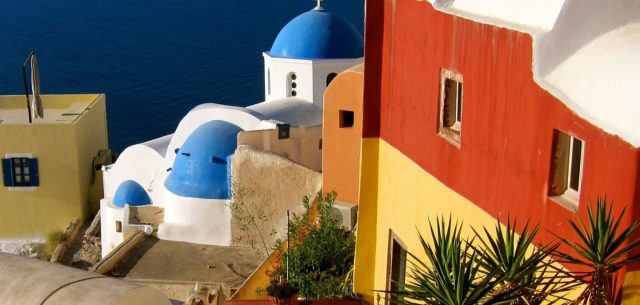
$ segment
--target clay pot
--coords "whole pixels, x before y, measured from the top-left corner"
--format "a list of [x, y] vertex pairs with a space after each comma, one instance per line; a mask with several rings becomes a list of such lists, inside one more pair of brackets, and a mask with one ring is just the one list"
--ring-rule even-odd
[[272, 300], [272, 304], [275, 305], [298, 305], [298, 293], [296, 293], [289, 298], [277, 298], [273, 297]]

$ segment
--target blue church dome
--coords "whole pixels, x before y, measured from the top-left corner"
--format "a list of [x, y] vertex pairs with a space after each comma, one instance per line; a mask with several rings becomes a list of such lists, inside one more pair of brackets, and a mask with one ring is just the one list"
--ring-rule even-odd
[[211, 199], [230, 199], [229, 164], [229, 156], [233, 154], [237, 145], [237, 134], [243, 129], [233, 124], [222, 121], [215, 120], [203, 124], [194, 130], [181, 147], [176, 152], [176, 157], [170, 173], [165, 182], [165, 188], [177, 195], [184, 197]]
[[114, 205], [118, 207], [123, 208], [126, 203], [132, 206], [139, 206], [151, 204], [151, 201], [147, 193], [142, 186], [136, 182], [132, 180], [126, 180], [120, 184], [116, 190], [113, 200]]
[[301, 14], [289, 22], [278, 34], [269, 53], [269, 56], [299, 59], [326, 59], [349, 58], [358, 58], [362, 57], [364, 53], [363, 42], [363, 37], [352, 23], [341, 17], [331, 13], [321, 8], [317, 8], [308, 12]]

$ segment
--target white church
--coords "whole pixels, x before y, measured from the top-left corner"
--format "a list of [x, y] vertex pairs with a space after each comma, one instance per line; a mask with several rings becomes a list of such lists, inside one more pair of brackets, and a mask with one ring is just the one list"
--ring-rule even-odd
[[315, 8], [296, 17], [282, 28], [269, 51], [264, 52], [264, 83], [265, 101], [245, 108], [211, 103], [202, 104], [192, 109], [179, 123], [174, 133], [126, 148], [114, 164], [103, 167], [104, 195], [100, 205], [103, 258], [122, 242], [124, 229], [142, 231], [149, 234], [154, 230], [150, 226], [127, 224], [126, 206], [140, 206], [153, 205], [164, 209], [164, 222], [159, 225], [157, 234], [160, 239], [211, 245], [231, 246], [230, 174], [231, 170], [230, 158], [237, 148], [237, 134], [242, 131], [276, 129], [279, 124], [301, 127], [322, 125], [323, 93], [334, 77], [348, 68], [363, 62], [363, 38], [355, 26], [345, 19], [324, 9], [320, 2]]

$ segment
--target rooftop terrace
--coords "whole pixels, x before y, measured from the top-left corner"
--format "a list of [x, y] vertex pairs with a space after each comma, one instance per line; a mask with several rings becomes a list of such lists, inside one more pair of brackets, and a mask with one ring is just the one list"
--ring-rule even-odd
[[[86, 112], [99, 99], [104, 98], [104, 94], [67, 94], [63, 95], [41, 95], [44, 111], [44, 118], [33, 119], [33, 124], [72, 124]], [[5, 95], [0, 97], [0, 125], [19, 124], [29, 124], [29, 118], [26, 99], [25, 95]]]

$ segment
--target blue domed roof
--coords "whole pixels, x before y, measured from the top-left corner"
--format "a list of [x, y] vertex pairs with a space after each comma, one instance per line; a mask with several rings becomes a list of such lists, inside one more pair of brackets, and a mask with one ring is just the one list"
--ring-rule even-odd
[[113, 204], [118, 207], [123, 208], [126, 203], [132, 206], [139, 206], [151, 204], [151, 201], [147, 193], [141, 185], [136, 182], [132, 180], [126, 180], [120, 184], [116, 190], [113, 200]]
[[364, 52], [363, 43], [363, 38], [355, 26], [345, 19], [329, 12], [321, 8], [317, 8], [308, 12], [301, 14], [289, 22], [278, 34], [269, 53], [272, 57], [279, 57], [299, 59], [326, 59], [349, 58], [358, 58], [363, 57]]
[[165, 188], [178, 196], [208, 199], [230, 199], [229, 174], [228, 157], [233, 154], [237, 145], [237, 134], [243, 129], [233, 124], [222, 121], [215, 120], [203, 124], [194, 130], [181, 147], [177, 150], [175, 160], [170, 173], [165, 182]]

